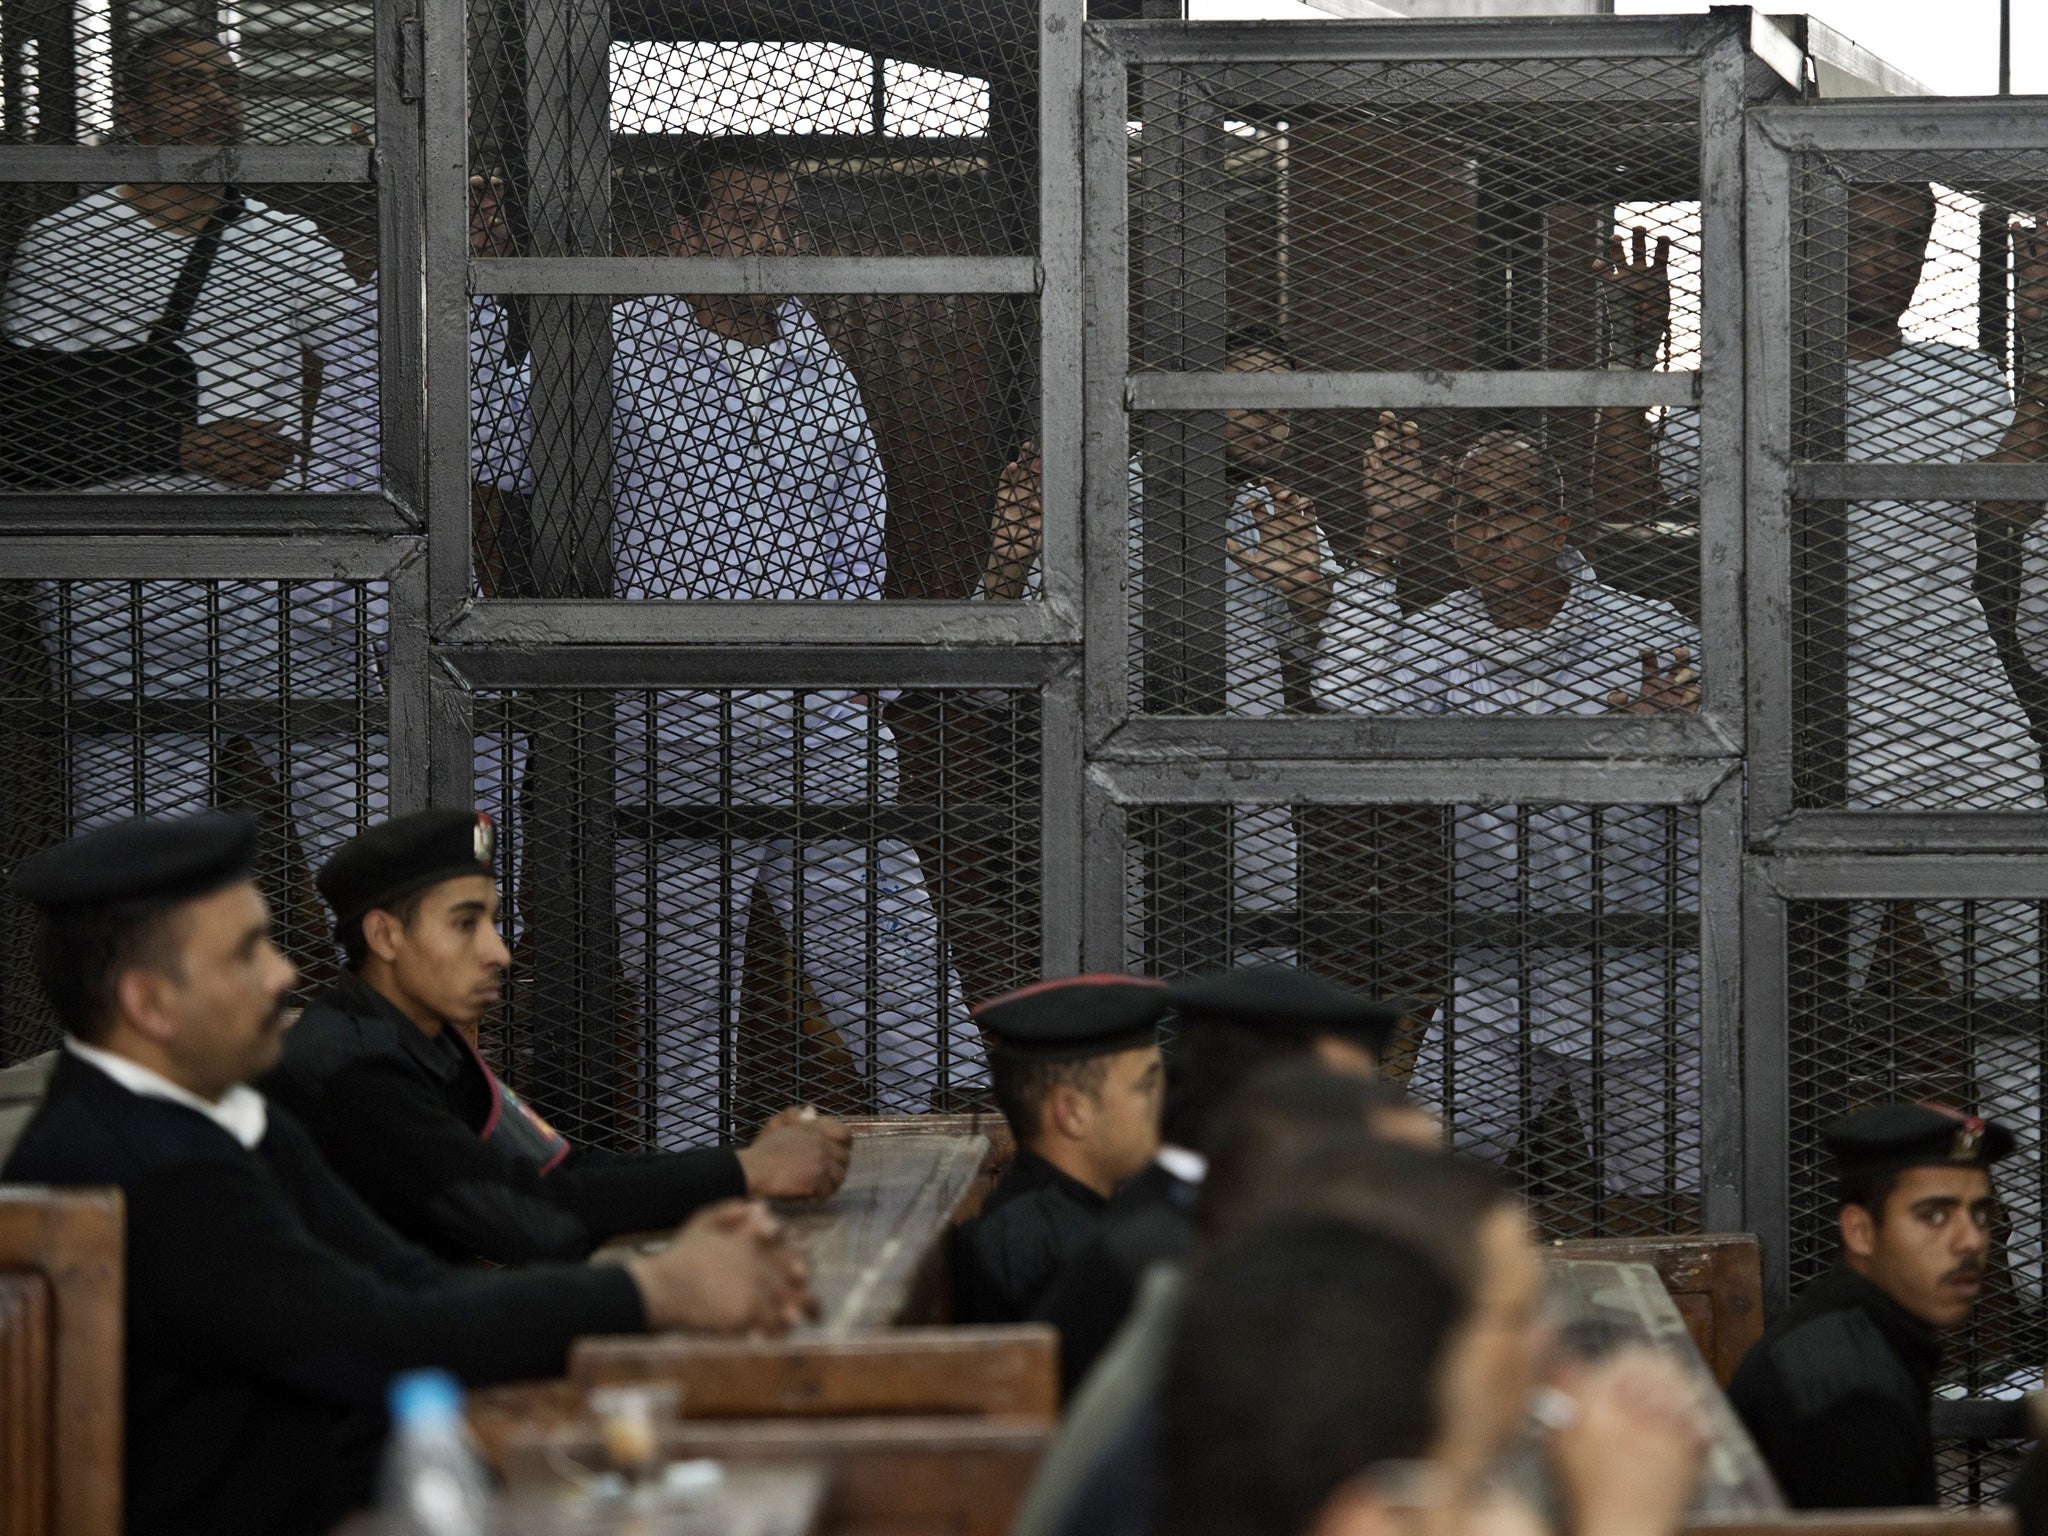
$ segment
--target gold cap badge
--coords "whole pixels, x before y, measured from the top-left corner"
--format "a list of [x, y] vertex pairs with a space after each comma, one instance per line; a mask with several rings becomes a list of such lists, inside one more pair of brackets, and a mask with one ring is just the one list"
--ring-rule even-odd
[[480, 864], [488, 865], [493, 863], [495, 852], [495, 828], [489, 813], [477, 812], [473, 832], [473, 850], [476, 861]]
[[1950, 1155], [1952, 1161], [1960, 1163], [1977, 1161], [1984, 1131], [1984, 1122], [1981, 1118], [1973, 1116], [1966, 1118], [1954, 1133]]

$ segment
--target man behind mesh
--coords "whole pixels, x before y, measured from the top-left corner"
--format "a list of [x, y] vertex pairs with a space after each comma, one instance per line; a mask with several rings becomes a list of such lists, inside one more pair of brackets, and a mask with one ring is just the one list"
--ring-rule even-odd
[[[1226, 560], [1220, 597], [1224, 714], [1264, 718], [1289, 713], [1298, 702], [1299, 683], [1339, 571], [1312, 499], [1289, 487], [1289, 448], [1295, 432], [1289, 411], [1254, 406], [1223, 411], [1223, 443], [1230, 502], [1223, 529]], [[1029, 443], [1000, 477], [991, 540], [976, 597], [1009, 600], [1038, 596], [1042, 542], [1041, 463]], [[1239, 805], [1230, 808], [1234, 912], [1286, 912], [1296, 909], [1298, 851], [1294, 812], [1287, 806]], [[1126, 560], [1129, 574], [1131, 706], [1143, 710], [1144, 625], [1165, 605], [1146, 601], [1143, 553], [1146, 523], [1143, 460], [1135, 454], [1129, 464]], [[1225, 373], [1289, 372], [1297, 363], [1283, 335], [1263, 326], [1242, 326], [1225, 337]], [[1234, 951], [1233, 964], [1299, 959], [1291, 945]]]
[[[613, 309], [612, 597], [643, 600], [879, 600], [884, 593], [885, 476], [857, 382], [807, 307], [793, 296], [740, 295], [635, 297]], [[906, 840], [754, 836], [623, 841], [614, 855], [625, 978], [651, 1013], [659, 1051], [653, 1093], [658, 1146], [702, 1145], [724, 1131], [718, 1062], [757, 890], [790, 934], [807, 987], [860, 1070], [871, 1066], [875, 1108], [888, 1113], [927, 1109], [942, 1076], [957, 1086], [986, 1076], [915, 851]], [[897, 746], [863, 694], [828, 688], [802, 691], [666, 692], [623, 697], [615, 717], [618, 795], [625, 803], [699, 807], [890, 804], [897, 797]], [[746, 140], [705, 140], [683, 159], [673, 184], [672, 254], [725, 259], [794, 255], [795, 186], [772, 146]], [[549, 558], [536, 529], [534, 558]]]
[[[106, 493], [212, 493], [298, 490], [306, 380], [304, 351], [317, 331], [345, 310], [351, 286], [341, 255], [311, 220], [224, 184], [147, 184], [101, 187], [35, 222], [14, 252], [0, 300], [0, 329], [7, 343], [69, 351], [135, 348], [165, 314], [188, 258], [209, 226], [220, 241], [196, 291], [181, 341], [196, 380], [196, 417], [178, 428], [175, 462], [147, 465], [77, 490]], [[320, 624], [301, 594], [281, 618], [278, 583], [78, 581], [43, 591], [44, 617], [67, 697], [92, 699], [270, 697], [279, 691], [287, 635], [296, 640]], [[78, 827], [132, 816], [196, 811], [223, 799], [266, 803], [275, 798], [280, 744], [270, 732], [240, 737], [189, 724], [182, 731], [79, 732], [71, 744], [69, 818]], [[242, 83], [231, 53], [210, 28], [180, 26], [147, 31], [127, 44], [114, 61], [113, 103], [116, 138], [140, 146], [227, 147], [242, 138]], [[105, 437], [105, 419], [73, 424], [89, 440]], [[131, 442], [148, 437], [140, 421], [126, 423]]]
[[[1456, 809], [1453, 863], [1457, 914], [1500, 927], [1459, 943], [1453, 989], [1438, 1028], [1420, 1050], [1411, 1088], [1440, 1109], [1456, 1146], [1500, 1159], [1515, 1149], [1529, 1120], [1553, 1098], [1568, 1093], [1591, 1138], [1587, 1149], [1607, 1194], [1658, 1201], [1696, 1186], [1698, 1174], [1697, 951], [1617, 938], [1601, 924], [1662, 915], [1680, 933], [1696, 909], [1697, 841], [1687, 824], [1660, 807], [1465, 807]], [[1367, 461], [1366, 487], [1375, 515], [1373, 558], [1337, 583], [1313, 676], [1316, 696], [1333, 709], [1372, 713], [1502, 715], [1697, 712], [1699, 634], [1671, 607], [1604, 586], [1569, 543], [1573, 525], [1560, 473], [1533, 441], [1510, 432], [1486, 433], [1447, 468], [1420, 451], [1416, 428], [1386, 415]], [[1394, 562], [1439, 528], [1466, 589], [1405, 619], [1395, 601]], [[1541, 935], [1544, 921], [1587, 924], [1587, 937]]]

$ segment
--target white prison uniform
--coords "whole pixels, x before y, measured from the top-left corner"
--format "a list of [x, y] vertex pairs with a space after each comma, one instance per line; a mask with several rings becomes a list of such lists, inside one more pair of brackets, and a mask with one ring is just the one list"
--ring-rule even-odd
[[[735, 365], [724, 338], [698, 323], [685, 298], [632, 299], [613, 309], [613, 485], [614, 597], [645, 600], [861, 600], [882, 596], [886, 499], [881, 465], [856, 382], [806, 307], [792, 298], [779, 309], [777, 339]], [[742, 837], [621, 840], [616, 856], [619, 908], [648, 915], [621, 925], [626, 985], [643, 993], [662, 1040], [654, 1094], [657, 1145], [692, 1145], [721, 1135], [719, 1063], [737, 993], [747, 908], [761, 885], [786, 924], [806, 982], [888, 1113], [929, 1108], [935, 1087], [982, 1082], [986, 1073], [914, 849], [904, 840], [803, 839]], [[792, 689], [674, 692], [622, 699], [617, 715], [617, 787], [622, 805], [690, 805], [727, 812], [752, 806], [885, 804], [896, 796], [896, 743], [850, 691], [806, 691], [799, 721]]]
[[[308, 341], [321, 362], [321, 387], [313, 418], [305, 488], [321, 492], [373, 493], [381, 487], [378, 286], [374, 275], [358, 285], [347, 308]], [[381, 697], [389, 624], [388, 593], [380, 586], [360, 589], [341, 583], [314, 583], [298, 589], [293, 636], [292, 692], [295, 697]], [[382, 730], [364, 735], [301, 737], [289, 744], [290, 788], [295, 821], [308, 862], [315, 869], [349, 837], [389, 814], [388, 737]], [[488, 481], [495, 471], [506, 391], [499, 376], [509, 369], [507, 316], [487, 298], [471, 298], [471, 463], [473, 477]], [[478, 741], [478, 761], [497, 765], [503, 759], [495, 743]], [[493, 786], [480, 786], [477, 803], [500, 806], [504, 796]]]
[[[1973, 589], [1977, 557], [1972, 503], [1884, 501], [1851, 504], [1848, 509], [1847, 808], [1865, 810], [2039, 810], [2044, 805], [2040, 754]], [[1981, 351], [1938, 342], [1907, 342], [1885, 358], [1851, 362], [1845, 368], [1845, 449], [1848, 462], [1972, 462], [1995, 452], [2014, 418], [1999, 360]], [[1915, 902], [1914, 914], [1953, 995], [2003, 1002], [2040, 997], [2043, 985], [2036, 912], [2023, 903], [1976, 902], [1967, 932], [1960, 902]], [[1973, 1067], [1986, 1112], [2025, 1102], [2038, 1116], [2038, 1049], [2029, 1039], [1980, 1039]], [[1858, 905], [1849, 934], [1851, 989], [1861, 992], [1881, 929], [1882, 905]], [[1690, 412], [1672, 414], [1664, 479], [1671, 485], [1697, 464], [1697, 425]], [[2037, 1217], [2014, 1226], [2014, 1251], [2041, 1252]], [[2026, 642], [2028, 605], [2023, 598], [2021, 639]]]
[[[1847, 808], [1855, 810], [2042, 809], [2041, 757], [1972, 588], [1977, 559], [1972, 504], [1886, 501], [1852, 503], [1847, 510]], [[1851, 362], [1845, 368], [1845, 456], [1848, 462], [1972, 462], [1997, 450], [2014, 413], [1998, 361], [1984, 352], [1944, 343], [1910, 341], [1886, 358]], [[1692, 489], [1699, 471], [1696, 413], [1672, 412], [1662, 456], [1663, 481], [1674, 491]]]
[[[45, 608], [69, 696], [84, 699], [275, 698], [280, 674], [280, 588], [271, 582], [160, 582], [134, 588], [124, 581], [81, 581], [45, 591]], [[227, 224], [182, 339], [197, 371], [199, 422], [241, 419], [269, 422], [295, 437], [300, 433], [304, 376], [301, 347], [345, 308], [351, 287], [339, 253], [308, 218], [283, 213], [245, 195], [243, 212]], [[73, 350], [137, 345], [163, 314], [194, 238], [163, 228], [109, 189], [98, 190], [35, 223], [16, 251], [0, 306], [0, 328], [15, 342]], [[212, 803], [214, 753], [195, 703], [195, 729], [138, 735], [83, 732], [72, 738], [71, 821], [80, 826], [140, 814], [170, 814]], [[103, 492], [220, 492], [231, 488], [202, 476], [170, 471], [87, 488]], [[275, 734], [255, 731], [249, 740], [273, 771], [277, 768]], [[299, 475], [289, 471], [275, 489], [296, 490]]]
[[[1269, 717], [1287, 712], [1283, 666], [1294, 661], [1306, 666], [1314, 653], [1315, 635], [1285, 597], [1226, 554], [1222, 623], [1226, 714], [1241, 717]], [[1293, 807], [1246, 805], [1230, 807], [1234, 911], [1292, 911], [1298, 906], [1298, 849]], [[1141, 459], [1130, 462], [1127, 540], [1130, 705], [1134, 713], [1143, 712], [1144, 597], [1143, 482]], [[1260, 541], [1259, 515], [1271, 511], [1273, 493], [1264, 482], [1248, 481], [1238, 486], [1225, 524], [1225, 537], [1253, 549]], [[1232, 963], [1295, 960], [1293, 948], [1240, 946]], [[1320, 567], [1333, 580], [1344, 571], [1319, 535]], [[1041, 589], [1041, 569], [1035, 560], [1026, 576], [1026, 596], [1037, 596]], [[1143, 903], [1142, 888], [1134, 886], [1132, 900]]]
[[[1611, 920], [1669, 920], [1685, 947], [1602, 944], [1597, 950], [1460, 942], [1444, 1025], [1423, 1045], [1411, 1087], [1440, 1107], [1457, 1146], [1503, 1158], [1548, 1095], [1568, 1086], [1595, 1141], [1608, 1191], [1634, 1194], [1697, 1187], [1699, 1165], [1697, 836], [1689, 822], [1658, 807], [1457, 807], [1453, 873], [1459, 914], [1512, 926], [1519, 915], [1600, 913]], [[1371, 714], [1604, 714], [1607, 693], [1640, 687], [1641, 651], [1654, 649], [1665, 666], [1679, 647], [1700, 655], [1698, 632], [1669, 606], [1606, 588], [1574, 557], [1568, 601], [1542, 631], [1503, 630], [1469, 589], [1403, 620], [1390, 577], [1358, 570], [1340, 581], [1324, 623], [1315, 673], [1316, 696], [1332, 708]]]

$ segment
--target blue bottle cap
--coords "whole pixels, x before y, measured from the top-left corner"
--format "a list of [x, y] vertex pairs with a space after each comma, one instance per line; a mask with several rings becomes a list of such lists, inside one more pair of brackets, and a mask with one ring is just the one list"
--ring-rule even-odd
[[390, 1384], [388, 1399], [390, 1414], [394, 1421], [405, 1423], [441, 1422], [458, 1418], [461, 1412], [462, 1389], [453, 1376], [439, 1368], [406, 1372], [396, 1376]]

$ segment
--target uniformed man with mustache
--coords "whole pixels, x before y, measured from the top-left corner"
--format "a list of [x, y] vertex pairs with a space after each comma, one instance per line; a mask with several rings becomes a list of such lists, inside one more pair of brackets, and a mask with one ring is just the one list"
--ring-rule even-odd
[[1933, 1506], [1938, 1496], [1930, 1419], [1931, 1386], [1940, 1355], [1939, 1332], [1967, 1321], [1982, 1290], [1997, 1205], [1989, 1169], [2014, 1149], [2014, 1135], [2002, 1126], [1940, 1105], [1893, 1103], [1854, 1114], [1827, 1127], [1823, 1138], [1837, 1165], [1841, 1266], [1815, 1282], [1747, 1354], [1728, 1392], [1794, 1508]]

